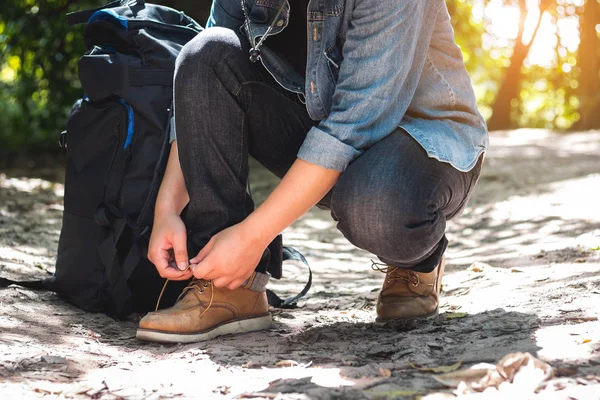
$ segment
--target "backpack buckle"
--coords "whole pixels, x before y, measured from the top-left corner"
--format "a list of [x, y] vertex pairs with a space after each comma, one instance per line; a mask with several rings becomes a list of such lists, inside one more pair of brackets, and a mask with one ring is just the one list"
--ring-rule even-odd
[[66, 148], [67, 146], [67, 131], [65, 130], [61, 132], [58, 141], [58, 143], [61, 148]]

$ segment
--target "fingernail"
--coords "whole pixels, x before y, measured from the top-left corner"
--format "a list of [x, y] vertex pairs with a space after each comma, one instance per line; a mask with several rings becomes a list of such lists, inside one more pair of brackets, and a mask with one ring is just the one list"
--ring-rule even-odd
[[188, 265], [186, 262], [182, 262], [178, 263], [178, 266], [179, 270], [184, 271], [187, 269]]

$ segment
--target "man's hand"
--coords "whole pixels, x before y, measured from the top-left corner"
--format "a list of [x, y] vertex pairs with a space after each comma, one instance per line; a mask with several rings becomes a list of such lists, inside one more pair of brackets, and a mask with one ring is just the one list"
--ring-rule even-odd
[[179, 162], [177, 144], [173, 143], [170, 150], [167, 166], [157, 197], [154, 216], [154, 222], [149, 245], [148, 258], [156, 267], [160, 275], [164, 278], [175, 280], [183, 280], [191, 278], [192, 274], [188, 268], [187, 241], [186, 227], [179, 215], [189, 201], [189, 197], [185, 185], [184, 179]]
[[257, 242], [252, 232], [247, 232], [243, 222], [226, 229], [213, 236], [206, 246], [195, 257], [190, 260], [190, 266], [196, 278], [211, 279], [216, 287], [226, 287], [231, 290], [238, 288], [252, 273], [259, 262], [267, 246]]
[[161, 277], [173, 280], [185, 280], [192, 277], [192, 271], [188, 268], [187, 237], [186, 228], [179, 215], [173, 213], [159, 216], [159, 218], [155, 218], [154, 224], [149, 244], [148, 258], [156, 267]]

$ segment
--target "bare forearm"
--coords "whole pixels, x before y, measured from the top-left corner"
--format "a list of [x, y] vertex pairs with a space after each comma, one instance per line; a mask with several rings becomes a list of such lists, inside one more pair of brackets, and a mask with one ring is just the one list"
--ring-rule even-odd
[[180, 166], [178, 154], [177, 143], [173, 141], [171, 148], [167, 165], [163, 179], [158, 193], [155, 211], [156, 216], [172, 213], [179, 215], [189, 201], [189, 196], [186, 188], [182, 171]]
[[340, 175], [339, 171], [331, 170], [297, 159], [280, 183], [265, 201], [242, 223], [252, 235], [255, 240], [262, 245], [266, 246], [284, 229], [300, 217], [318, 202], [336, 183]]

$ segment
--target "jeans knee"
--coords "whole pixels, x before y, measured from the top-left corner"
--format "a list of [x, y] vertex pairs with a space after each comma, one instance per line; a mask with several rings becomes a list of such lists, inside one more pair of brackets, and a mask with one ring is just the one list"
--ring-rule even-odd
[[232, 30], [220, 27], [215, 27], [204, 30], [200, 33], [184, 46], [177, 57], [175, 65], [175, 84], [182, 83], [182, 86], [187, 86], [196, 82], [201, 83], [203, 79], [193, 79], [199, 77], [206, 68], [211, 68], [220, 63], [233, 51], [242, 49], [239, 38]]
[[417, 263], [428, 257], [437, 246], [445, 232], [446, 222], [443, 213], [431, 209], [423, 199], [399, 198], [395, 195], [382, 193], [372, 193], [348, 198], [340, 201], [334, 197], [334, 215], [338, 221], [338, 228], [351, 243], [378, 256], [380, 259], [391, 260], [398, 265], [409, 265]]

